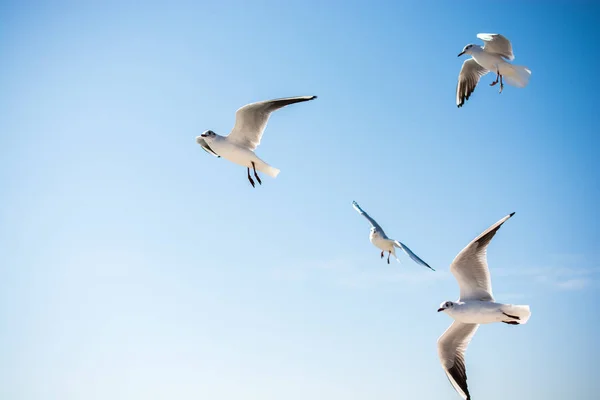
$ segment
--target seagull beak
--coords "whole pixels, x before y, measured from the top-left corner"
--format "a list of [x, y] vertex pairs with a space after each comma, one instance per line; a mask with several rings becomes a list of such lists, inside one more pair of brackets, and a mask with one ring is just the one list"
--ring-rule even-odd
[[444, 311], [444, 308], [440, 308], [436, 311], [439, 312]]
[[459, 52], [458, 57], [462, 56], [465, 52], [464, 51], [460, 53]]

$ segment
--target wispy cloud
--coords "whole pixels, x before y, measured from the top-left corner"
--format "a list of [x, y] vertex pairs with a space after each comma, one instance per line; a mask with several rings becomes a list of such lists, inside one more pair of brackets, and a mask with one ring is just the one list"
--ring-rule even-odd
[[[558, 255], [552, 257], [552, 264], [544, 267], [508, 268], [497, 268], [492, 272], [495, 276], [508, 278], [513, 277], [519, 277], [529, 279], [534, 282], [549, 287], [560, 290], [582, 290], [600, 281], [600, 268], [595, 266], [584, 267], [590, 263], [577, 256]], [[567, 266], [577, 264], [585, 265], [575, 267]]]
[[[406, 264], [411, 261], [404, 261], [399, 265], [388, 265], [384, 263], [380, 265], [369, 260], [341, 259], [322, 260], [306, 260], [272, 270], [273, 275], [278, 279], [293, 281], [308, 281], [315, 280], [350, 287], [360, 288], [404, 284], [422, 284], [445, 280], [455, 279], [447, 268], [438, 270], [434, 272], [414, 266], [407, 268]], [[572, 291], [583, 290], [600, 282], [600, 267], [591, 266], [587, 267], [591, 263], [576, 256], [557, 255], [552, 258], [549, 266], [539, 267], [521, 267], [517, 266], [509, 268], [496, 267], [491, 270], [493, 280], [509, 280], [515, 278], [549, 290], [557, 290]], [[522, 298], [524, 294], [510, 292], [502, 295], [498, 292], [498, 297], [515, 299]], [[584, 265], [575, 267], [567, 265]]]
[[579, 278], [577, 279], [570, 279], [565, 281], [559, 282], [555, 282], [555, 284], [558, 288], [566, 290], [577, 290], [582, 289], [590, 285], [592, 281], [591, 279]]

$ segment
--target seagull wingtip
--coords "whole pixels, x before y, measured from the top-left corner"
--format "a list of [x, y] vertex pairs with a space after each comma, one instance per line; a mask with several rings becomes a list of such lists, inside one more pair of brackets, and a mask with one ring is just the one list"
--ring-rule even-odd
[[513, 213], [510, 213], [509, 217], [512, 217], [515, 213], [516, 212], [511, 212]]

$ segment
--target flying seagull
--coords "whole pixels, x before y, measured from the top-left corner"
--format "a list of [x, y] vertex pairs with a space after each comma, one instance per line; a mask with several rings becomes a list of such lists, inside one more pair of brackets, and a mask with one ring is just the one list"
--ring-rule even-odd
[[402, 249], [413, 261], [434, 271], [436, 271], [414, 253], [405, 245], [397, 240], [389, 239], [378, 223], [372, 218], [359, 206], [357, 202], [353, 201], [352, 204], [355, 210], [357, 211], [368, 220], [371, 225], [370, 234], [369, 236], [371, 243], [381, 250], [381, 258], [384, 258], [384, 252], [388, 252], [387, 264], [390, 264], [390, 255], [393, 254], [397, 261], [400, 262], [395, 253], [395, 247]]
[[503, 223], [514, 215], [514, 211], [497, 222], [476, 238], [459, 253], [451, 264], [450, 269], [458, 282], [460, 290], [460, 298], [457, 302], [448, 301], [440, 305], [438, 312], [444, 312], [455, 320], [438, 340], [438, 356], [450, 382], [463, 399], [467, 400], [471, 399], [468, 388], [465, 364], [465, 352], [468, 345], [480, 324], [501, 322], [512, 325], [525, 324], [531, 315], [529, 306], [496, 303], [492, 294], [491, 280], [486, 258], [487, 248], [490, 242]]
[[247, 178], [254, 188], [256, 184], [250, 175], [250, 167], [252, 167], [255, 177], [259, 184], [263, 184], [257, 173], [257, 170], [275, 178], [279, 174], [280, 170], [271, 166], [258, 157], [254, 151], [259, 145], [270, 115], [274, 111], [291, 104], [308, 101], [317, 98], [317, 96], [300, 96], [263, 101], [249, 104], [237, 109], [235, 125], [229, 135], [223, 136], [217, 134], [209, 129], [196, 138], [196, 142], [201, 145], [204, 150], [217, 157], [222, 157], [236, 164], [247, 167]]
[[509, 40], [500, 34], [481, 33], [476, 36], [485, 42], [483, 47], [473, 44], [468, 44], [458, 56], [459, 57], [464, 54], [468, 54], [473, 57], [463, 63], [458, 79], [458, 83], [456, 91], [456, 102], [458, 107], [462, 107], [473, 92], [481, 77], [491, 71], [496, 73], [496, 80], [489, 85], [493, 86], [500, 82], [499, 94], [504, 88], [503, 77], [509, 85], [521, 88], [525, 87], [528, 83], [532, 72], [527, 68], [523, 66], [512, 65], [506, 61], [511, 61], [515, 58], [513, 53], [512, 46]]

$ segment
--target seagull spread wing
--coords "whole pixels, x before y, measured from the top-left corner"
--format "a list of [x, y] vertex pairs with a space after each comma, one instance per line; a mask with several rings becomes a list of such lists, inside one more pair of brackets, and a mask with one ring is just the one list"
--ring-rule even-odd
[[470, 400], [471, 398], [468, 390], [465, 361], [465, 352], [469, 343], [479, 326], [478, 324], [467, 324], [455, 321], [451, 325], [438, 340], [438, 355], [449, 380], [455, 389], [464, 400]]
[[318, 96], [301, 96], [270, 100], [253, 103], [244, 106], [237, 110], [236, 115], [236, 121], [234, 127], [231, 132], [227, 137], [228, 140], [233, 142], [240, 146], [254, 151], [259, 145], [270, 115], [274, 111], [291, 104], [312, 100]]
[[490, 227], [467, 245], [455, 258], [450, 266], [450, 270], [455, 277], [460, 287], [460, 301], [469, 300], [494, 301], [492, 291], [491, 279], [487, 262], [487, 247], [494, 236], [504, 222], [514, 215], [514, 211], [500, 220]]
[[476, 36], [480, 39], [485, 42], [484, 47], [484, 51], [497, 54], [505, 58], [510, 61], [514, 60], [515, 57], [512, 48], [511, 42], [504, 36], [499, 34], [480, 33]]
[[208, 153], [219, 158], [221, 157], [212, 150], [212, 149], [204, 139], [200, 138], [197, 139], [198, 144], [200, 144], [203, 150], [204, 150]]
[[395, 241], [394, 243], [396, 247], [397, 247], [403, 250], [413, 261], [434, 271], [436, 271], [431, 267], [424, 261], [420, 258], [405, 245], [399, 241]]
[[383, 230], [377, 222], [372, 218], [354, 201], [353, 200], [352, 204], [355, 210], [358, 212], [367, 219], [373, 228], [385, 236], [385, 234]]
[[477, 63], [475, 60], [471, 58], [465, 61], [462, 66], [461, 70], [459, 74], [456, 92], [456, 103], [458, 107], [462, 107], [466, 100], [468, 100], [470, 96], [473, 92], [481, 77], [488, 73], [489, 71]]

